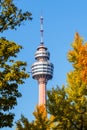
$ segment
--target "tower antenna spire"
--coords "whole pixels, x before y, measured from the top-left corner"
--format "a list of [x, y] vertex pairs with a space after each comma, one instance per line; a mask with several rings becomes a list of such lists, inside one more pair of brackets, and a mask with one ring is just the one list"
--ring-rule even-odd
[[43, 26], [43, 18], [41, 14], [40, 21], [40, 27], [41, 39], [41, 44], [45, 43], [44, 42], [43, 37], [43, 31], [44, 33]]

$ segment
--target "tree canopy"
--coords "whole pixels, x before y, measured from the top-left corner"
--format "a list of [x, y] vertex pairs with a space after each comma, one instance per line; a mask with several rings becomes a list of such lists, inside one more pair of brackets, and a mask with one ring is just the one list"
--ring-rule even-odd
[[87, 128], [87, 78], [86, 74], [87, 62], [87, 49], [86, 45], [87, 43], [84, 43], [82, 39], [79, 35], [80, 34], [76, 33], [75, 36], [74, 40], [72, 44], [72, 48], [74, 48], [68, 52], [68, 60], [73, 63], [73, 70], [68, 73], [67, 76], [67, 85], [66, 87], [58, 88], [54, 89], [54, 88], [50, 91], [48, 91], [48, 98], [47, 105], [47, 109], [50, 114], [54, 115], [55, 119], [55, 121], [57, 125], [56, 127], [60, 130], [66, 130], [64, 129], [71, 130], [86, 130]]
[[[10, 41], [5, 38], [1, 37], [0, 40], [0, 128], [5, 127], [12, 127], [13, 123], [14, 116], [15, 114], [11, 112], [11, 111], [17, 103], [17, 99], [19, 96], [20, 98], [22, 94], [20, 93], [18, 89], [19, 85], [24, 83], [24, 79], [28, 78], [29, 76], [29, 75], [26, 70], [26, 67], [27, 63], [19, 60], [16, 60], [18, 52], [22, 49], [22, 46], [21, 46], [16, 43], [12, 41]], [[31, 17], [31, 13], [27, 11], [23, 13], [22, 10], [17, 7], [14, 3], [15, 0], [0, 0], [0, 32], [2, 33], [7, 30], [10, 29], [16, 29], [17, 26], [20, 26], [23, 21], [29, 20], [33, 19]]]
[[14, 108], [15, 105], [17, 105], [17, 98], [21, 96], [21, 94], [18, 90], [18, 86], [19, 84], [23, 84], [24, 83], [24, 79], [28, 78], [29, 76], [27, 72], [26, 71], [26, 67], [25, 69], [26, 64], [27, 63], [22, 61], [16, 60], [14, 59], [17, 57], [17, 53], [22, 49], [22, 47], [18, 45], [11, 41], [5, 40], [7, 39], [2, 38], [1, 40], [0, 38], [0, 127], [8, 126], [11, 127], [12, 125], [13, 120], [14, 116], [14, 114], [9, 112], [11, 111], [10, 110]]
[[0, 11], [0, 32], [2, 32], [8, 29], [16, 29], [16, 26], [20, 26], [22, 22], [28, 20], [32, 20], [31, 14], [32, 15], [31, 13], [27, 11], [25, 12], [23, 12], [21, 8], [20, 10], [14, 3], [15, 0], [0, 0], [1, 4], [0, 5], [1, 6]]
[[42, 106], [36, 106], [36, 108], [34, 112], [33, 113], [33, 114], [35, 118], [36, 119], [31, 122], [29, 122], [29, 120], [25, 117], [22, 115], [20, 120], [17, 121], [16, 126], [17, 128], [15, 129], [20, 130], [49, 130], [53, 128], [54, 127], [53, 120], [54, 119], [52, 115], [49, 119], [47, 116], [47, 112], [46, 109], [44, 105], [40, 105]]

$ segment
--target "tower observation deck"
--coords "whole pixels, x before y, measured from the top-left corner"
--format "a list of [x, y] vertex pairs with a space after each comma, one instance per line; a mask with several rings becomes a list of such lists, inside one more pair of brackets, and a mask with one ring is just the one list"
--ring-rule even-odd
[[39, 86], [39, 103], [37, 104], [41, 105], [45, 105], [46, 103], [46, 85], [48, 80], [52, 79], [53, 75], [53, 71], [54, 67], [52, 63], [48, 60], [50, 60], [50, 54], [47, 48], [47, 47], [44, 46], [43, 37], [43, 18], [42, 15], [40, 19], [41, 21], [41, 31], [40, 29], [41, 33], [41, 42], [38, 48], [37, 49], [36, 53], [35, 54], [35, 59], [36, 61], [32, 64], [31, 68], [32, 72], [32, 76], [34, 80], [35, 78], [38, 82]]

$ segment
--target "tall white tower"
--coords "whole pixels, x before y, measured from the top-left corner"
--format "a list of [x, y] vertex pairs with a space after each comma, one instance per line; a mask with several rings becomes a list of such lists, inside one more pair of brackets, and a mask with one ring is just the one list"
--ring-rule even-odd
[[32, 76], [34, 80], [35, 78], [38, 82], [39, 90], [39, 103], [37, 104], [41, 105], [45, 105], [46, 103], [46, 85], [48, 80], [52, 79], [53, 75], [53, 70], [54, 68], [52, 62], [51, 64], [49, 60], [50, 58], [50, 53], [48, 51], [47, 47], [44, 46], [43, 37], [43, 19], [42, 15], [40, 19], [41, 23], [41, 30], [40, 28], [41, 36], [41, 42], [38, 48], [37, 49], [36, 53], [35, 54], [35, 58], [36, 62], [33, 63], [31, 68], [32, 72]]

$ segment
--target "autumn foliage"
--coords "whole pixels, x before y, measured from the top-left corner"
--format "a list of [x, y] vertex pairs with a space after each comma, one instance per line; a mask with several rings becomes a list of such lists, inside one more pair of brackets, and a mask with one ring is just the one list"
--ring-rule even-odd
[[54, 126], [53, 119], [54, 119], [52, 115], [49, 119], [47, 116], [47, 114], [46, 107], [43, 105], [39, 105], [41, 106], [36, 106], [36, 108], [34, 112], [33, 113], [33, 114], [35, 118], [32, 122], [29, 122], [27, 118], [23, 116], [21, 116], [21, 119], [16, 123], [17, 127], [17, 130], [29, 130], [27, 129], [32, 130], [49, 130], [53, 128]]
[[68, 60], [73, 63], [73, 66], [77, 71], [78, 69], [81, 79], [82, 80], [87, 83], [87, 42], [84, 43], [82, 38], [80, 37], [78, 33], [76, 33], [75, 36], [74, 43], [73, 41], [72, 46], [73, 50], [70, 50], [68, 53]]

